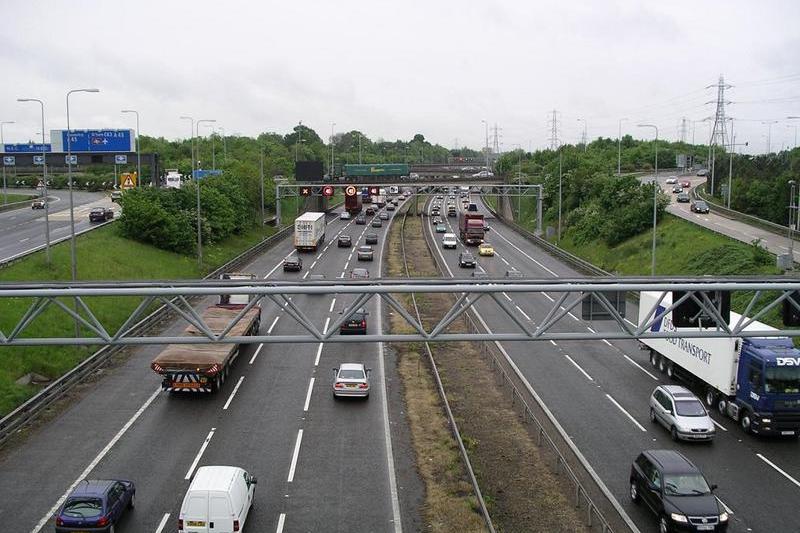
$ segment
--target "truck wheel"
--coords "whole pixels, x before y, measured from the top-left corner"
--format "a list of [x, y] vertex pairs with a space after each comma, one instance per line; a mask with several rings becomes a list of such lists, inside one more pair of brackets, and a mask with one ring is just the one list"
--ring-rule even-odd
[[650, 355], [650, 362], [653, 368], [657, 368], [658, 366], [658, 355], [655, 351], [651, 350]]
[[720, 415], [726, 416], [727, 407], [727, 403], [725, 399], [722, 397], [720, 397], [717, 403], [717, 409]]
[[667, 367], [669, 363], [669, 360], [663, 356], [662, 355], [659, 359], [659, 363], [658, 368], [661, 373], [666, 373]]
[[751, 426], [752, 422], [750, 411], [744, 410], [740, 416], [740, 424], [744, 432], [749, 434], [753, 431]]
[[706, 406], [710, 408], [714, 407], [714, 406], [716, 402], [716, 394], [713, 389], [708, 388], [706, 392], [705, 400], [706, 402]]
[[669, 379], [674, 379], [674, 375], [675, 371], [674, 370], [674, 365], [671, 361], [667, 364], [666, 375], [667, 375]]

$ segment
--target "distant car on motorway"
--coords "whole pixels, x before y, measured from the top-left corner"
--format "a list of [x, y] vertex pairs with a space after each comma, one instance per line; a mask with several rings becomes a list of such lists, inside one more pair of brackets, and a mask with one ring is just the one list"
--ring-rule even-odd
[[670, 176], [672, 177], [668, 177], [665, 181], [666, 184], [675, 184], [679, 181], [678, 180], [676, 176]]
[[375, 208], [370, 206], [366, 208], [366, 215], [371, 216], [373, 216], [375, 213]]
[[649, 417], [651, 422], [661, 424], [669, 431], [673, 440], [701, 441], [711, 441], [715, 436], [715, 426], [703, 404], [695, 395], [683, 386], [675, 385], [658, 385], [650, 396], [649, 405]]
[[33, 201], [31, 207], [33, 209], [44, 209], [47, 205], [47, 200], [43, 198], [40, 198]]
[[465, 251], [460, 253], [459, 258], [459, 266], [462, 268], [475, 268], [477, 263], [475, 258], [471, 252]]
[[357, 334], [365, 335], [367, 332], [367, 318], [368, 312], [363, 308], [359, 308], [350, 315], [340, 326], [340, 335]]
[[359, 214], [355, 219], [355, 224], [358, 225], [365, 225], [366, 223], [366, 216], [362, 214]]
[[701, 169], [696, 172], [697, 177], [698, 176], [708, 176], [708, 170], [704, 169]]
[[372, 220], [371, 226], [375, 228], [379, 228], [382, 227], [382, 219], [380, 218], [376, 218]]
[[676, 201], [679, 203], [689, 203], [690, 201], [690, 197], [688, 193], [684, 192], [681, 193], [676, 196]]
[[350, 236], [351, 235], [342, 234], [338, 236], [337, 243], [337, 247], [341, 248], [342, 247], [348, 247], [348, 248], [352, 246], [352, 240]]
[[447, 228], [445, 224], [441, 223], [435, 226], [435, 229], [436, 233], [445, 233], [447, 230]]
[[362, 363], [342, 363], [338, 368], [334, 368], [333, 396], [335, 400], [340, 397], [361, 397], [365, 399], [369, 398], [370, 386], [370, 377], [371, 369], [366, 368]]
[[113, 219], [114, 215], [113, 209], [105, 207], [96, 207], [92, 208], [89, 214], [89, 218], [90, 222], [104, 222]]
[[100, 531], [113, 533], [115, 526], [126, 510], [135, 508], [135, 494], [136, 490], [133, 482], [126, 480], [99, 480], [83, 479], [70, 493], [56, 514], [55, 529], [57, 533]]
[[717, 485], [709, 485], [702, 473], [689, 459], [676, 450], [647, 450], [640, 453], [631, 466], [629, 478], [629, 494], [632, 501], [637, 504], [643, 502], [658, 518], [660, 531], [665, 533], [680, 531], [699, 531], [726, 532], [728, 527], [729, 516], [725, 509], [713, 493]]
[[697, 200], [691, 204], [690, 209], [692, 212], [699, 213], [709, 213], [709, 207], [706, 202], [701, 200]]
[[396, 206], [392, 203], [390, 203], [386, 205], [386, 211], [394, 211], [396, 210]]
[[442, 245], [444, 249], [450, 248], [454, 249], [457, 248], [458, 242], [456, 237], [454, 233], [445, 233], [442, 238]]
[[283, 264], [283, 271], [301, 271], [303, 262], [299, 256], [290, 256], [285, 258]]
[[493, 177], [494, 175], [491, 171], [485, 170], [483, 170], [479, 172], [472, 175], [472, 177], [479, 178], [484, 178]]
[[364, 245], [366, 246], [359, 246], [357, 250], [357, 261], [372, 261], [374, 256], [373, 248], [370, 246]]
[[350, 273], [350, 279], [369, 279], [370, 275], [369, 276], [369, 271], [365, 268], [353, 268]]
[[365, 244], [371, 245], [373, 244], [377, 244], [378, 242], [378, 235], [375, 233], [367, 233], [365, 236]]
[[684, 189], [692, 187], [691, 186], [691, 182], [688, 180], [682, 180], [680, 184]]
[[487, 221], [485, 219], [483, 222], [483, 226], [484, 232], [489, 231], [490, 229], [490, 227]]
[[344, 211], [340, 214], [340, 220], [350, 220], [351, 218], [350, 212]]
[[478, 252], [480, 256], [490, 256], [490, 257], [495, 255], [494, 249], [492, 245], [488, 243], [481, 243], [478, 248]]
[[[379, 217], [378, 218], [383, 221], [389, 220], [390, 217], [388, 213], [384, 211], [382, 211], [379, 215]], [[387, 205], [387, 209], [388, 211], [388, 207]]]
[[672, 193], [676, 194], [684, 192], [682, 186], [678, 185], [675, 185], [672, 189]]

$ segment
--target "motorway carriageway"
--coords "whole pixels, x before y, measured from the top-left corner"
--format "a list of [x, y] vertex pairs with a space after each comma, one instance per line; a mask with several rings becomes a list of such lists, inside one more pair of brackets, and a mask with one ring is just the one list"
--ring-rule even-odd
[[[399, 532], [403, 526], [395, 470], [414, 473], [414, 459], [408, 443], [403, 443], [401, 454], [394, 456], [390, 432], [404, 433], [402, 415], [394, 411], [390, 426], [382, 343], [367, 343], [357, 345], [347, 344], [245, 345], [219, 394], [201, 395], [185, 393], [169, 395], [160, 391], [161, 378], [148, 367], [161, 346], [134, 348], [128, 359], [105, 371], [106, 376], [90, 385], [84, 394], [53, 420], [31, 434], [22, 444], [4, 451], [0, 463], [0, 517], [5, 531], [51, 531], [53, 514], [70, 488], [86, 477], [134, 479], [137, 487], [137, 508], [123, 517], [117, 532], [158, 532], [175, 530], [183, 496], [196, 469], [204, 465], [239, 465], [259, 478], [254, 503], [245, 528], [249, 532], [342, 531], [354, 528], [364, 531]], [[299, 280], [320, 272], [328, 279], [348, 277], [350, 269], [365, 265], [375, 278], [381, 271], [385, 240], [392, 218], [379, 229], [338, 220], [338, 215], [328, 223], [325, 245], [316, 254], [303, 254], [304, 270], [284, 274], [281, 261], [293, 252], [291, 236], [241, 270], [275, 280]], [[342, 362], [362, 362], [373, 371], [370, 399], [332, 399], [332, 369]], [[301, 295], [292, 300], [320, 327], [327, 327], [347, 304], [342, 297]], [[264, 301], [260, 334], [298, 334], [303, 328], [274, 303]], [[367, 231], [379, 235], [375, 261], [356, 263], [355, 250]], [[369, 302], [368, 332], [377, 334], [382, 322], [377, 298]], [[343, 231], [353, 238], [353, 248], [337, 248], [337, 235]], [[173, 324], [166, 334], [180, 334], [186, 324]], [[415, 510], [403, 509], [413, 523]], [[210, 297], [197, 307], [215, 302]]]
[[[744, 434], [734, 421], [712, 412], [717, 428], [715, 443], [674, 443], [665, 429], [649, 422], [649, 396], [659, 383], [669, 383], [669, 379], [650, 366], [647, 351], [640, 350], [636, 341], [570, 341], [502, 342], [497, 345], [508, 354], [598, 474], [643, 532], [657, 531], [657, 518], [644, 507], [629, 503], [628, 478], [631, 464], [641, 450], [660, 448], [678, 449], [702, 470], [710, 482], [720, 485], [715, 493], [731, 512], [730, 532], [761, 531], [800, 531], [800, 516], [797, 511], [800, 494], [800, 449], [796, 440], [764, 439]], [[472, 251], [481, 267], [492, 277], [504, 277], [507, 269], [515, 267], [527, 278], [584, 277], [540, 250], [493, 216], [479, 200], [473, 198], [492, 226], [485, 239], [495, 248], [496, 257], [479, 257], [475, 246], [466, 248], [460, 240], [458, 249], [441, 249], [441, 234], [435, 233], [429, 217], [423, 219], [440, 255], [449, 268], [448, 276], [469, 279], [473, 269], [458, 267], [458, 254], [465, 249]], [[504, 295], [509, 306], [533, 327], [547, 315], [557, 295], [541, 294]], [[494, 332], [519, 332], [518, 328], [494, 301], [483, 299], [475, 304], [484, 325]], [[555, 331], [592, 331], [591, 324], [570, 313], [557, 323]], [[449, 231], [458, 235], [457, 218], [443, 217]], [[627, 316], [635, 322], [638, 311], [629, 304]]]

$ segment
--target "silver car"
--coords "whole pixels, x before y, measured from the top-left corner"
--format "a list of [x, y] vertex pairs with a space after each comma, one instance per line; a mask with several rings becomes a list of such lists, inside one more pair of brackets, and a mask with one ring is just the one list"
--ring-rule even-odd
[[659, 385], [652, 393], [649, 403], [650, 407], [649, 414], [651, 422], [659, 423], [669, 430], [673, 440], [698, 440], [711, 441], [715, 436], [715, 426], [702, 403], [696, 396], [683, 386], [675, 385]]
[[339, 368], [333, 368], [334, 375], [333, 392], [334, 399], [341, 397], [357, 397], [368, 398], [370, 390], [370, 379], [369, 377], [371, 370], [364, 367], [363, 363], [342, 363]]

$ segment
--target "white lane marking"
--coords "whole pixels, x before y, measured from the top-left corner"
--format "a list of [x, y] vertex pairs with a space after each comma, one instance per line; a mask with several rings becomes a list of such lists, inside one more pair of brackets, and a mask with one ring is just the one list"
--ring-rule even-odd
[[590, 381], [594, 381], [592, 377], [575, 361], [571, 358], [568, 354], [564, 353], [564, 357], [573, 365]]
[[519, 307], [520, 306], [515, 304], [516, 309], [529, 321], [532, 321], [532, 319]]
[[226, 402], [223, 408], [223, 410], [227, 410], [229, 406], [237, 392], [245, 377], [246, 376], [241, 376]]
[[512, 300], [508, 295], [506, 292], [504, 292], [502, 293], [507, 300], [511, 302]]
[[[568, 315], [576, 321], [580, 321], [572, 312], [568, 312]], [[562, 308], [563, 310], [563, 307]]]
[[263, 347], [263, 343], [260, 343], [250, 360], [249, 363], [251, 365], [254, 363], [261, 350]]
[[624, 321], [633, 326], [637, 326], [638, 325], [632, 322], [626, 318], [625, 317]]
[[542, 292], [541, 294], [547, 298], [551, 303], [554, 302], [554, 299], [550, 297], [547, 293]]
[[319, 260], [322, 256], [324, 252], [323, 250], [323, 252], [319, 254], [316, 256], [316, 260]]
[[189, 480], [198, 464], [208, 445], [216, 430], [216, 428], [212, 428], [203, 443], [201, 447], [193, 461], [185, 477], [185, 480]]
[[283, 263], [283, 261], [291, 255], [292, 255], [293, 251], [292, 251], [281, 259], [264, 277], [264, 279], [266, 279], [272, 275]]
[[155, 533], [162, 533], [163, 530], [170, 516], [170, 513], [165, 513], [155, 531]]
[[323, 330], [323, 334], [326, 333], [330, 322], [330, 317], [327, 317], [325, 323]]
[[281, 316], [276, 316], [273, 322], [268, 329], [267, 333], [269, 336], [272, 332], [280, 317]]
[[610, 346], [614, 347], [613, 346], [608, 340], [604, 339], [602, 339], [603, 342], [609, 346]]
[[348, 256], [348, 261], [352, 260], [353, 253], [351, 252]]
[[500, 256], [501, 261], [503, 261], [506, 265], [510, 265], [510, 264], [504, 257]]
[[553, 346], [557, 346], [557, 344], [554, 340], [550, 340], [550, 342]]
[[314, 261], [309, 268], [312, 269], [316, 266], [317, 262], [318, 261]]
[[336, 299], [335, 297], [334, 297], [331, 302], [330, 309], [329, 307], [329, 312], [330, 314], [333, 310], [335, 305]]
[[774, 469], [785, 477], [791, 482], [800, 488], [800, 482], [794, 478], [760, 453], [756, 453], [757, 457], [758, 457]]
[[19, 240], [20, 243], [23, 243], [29, 240], [30, 240], [30, 238], [27, 238]]
[[724, 508], [729, 515], [735, 514], [734, 513], [734, 511], [717, 496], [715, 494], [715, 496], [718, 501]]
[[339, 278], [344, 278], [345, 274], [344, 270], [340, 275]]
[[307, 279], [308, 275], [309, 275], [310, 271], [306, 271], [308, 272], [305, 272], [302, 278], [303, 279]]
[[68, 488], [55, 504], [41, 520], [34, 527], [31, 533], [38, 533], [46, 524], [62, 504], [67, 497], [81, 481], [87, 477], [96, 466], [150, 405], [161, 392], [161, 387], [159, 386], [136, 412], [89, 464], [73, 483]]
[[623, 353], [623, 357], [630, 363], [636, 367], [647, 375], [651, 378], [656, 381], [658, 381], [658, 378], [647, 370], [632, 359], [627, 354]]
[[500, 233], [496, 231], [494, 233], [499, 237], [507, 242], [511, 246], [527, 258], [532, 261], [540, 267], [550, 274], [555, 277], [559, 277], [556, 273], [548, 268], [518, 247]]
[[349, 261], [345, 263], [344, 270], [346, 271], [349, 266]]
[[291, 461], [287, 482], [292, 482], [295, 474], [296, 466], [298, 458], [303, 435], [303, 429], [299, 429], [297, 438], [294, 449], [293, 454]]
[[587, 328], [590, 332], [595, 333], [597, 332], [590, 327], [588, 325]]
[[320, 360], [321, 354], [323, 347], [323, 343], [320, 343], [318, 347], [314, 364], [315, 367], [318, 366]]
[[286, 515], [285, 513], [281, 513], [279, 516], [276, 532], [277, 533], [282, 533], [285, 521]]
[[624, 414], [643, 432], [648, 431], [626, 410], [610, 395], [606, 393], [606, 397]]
[[709, 416], [714, 424], [717, 427], [723, 431], [727, 432], [727, 429], [723, 426], [717, 422], [712, 418]]
[[315, 379], [313, 376], [310, 380], [310, 381], [304, 405], [303, 411], [306, 412], [308, 411], [312, 393], [314, 384], [315, 383]]

